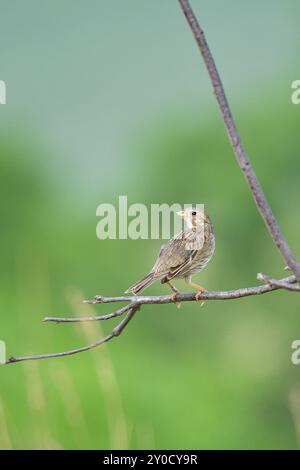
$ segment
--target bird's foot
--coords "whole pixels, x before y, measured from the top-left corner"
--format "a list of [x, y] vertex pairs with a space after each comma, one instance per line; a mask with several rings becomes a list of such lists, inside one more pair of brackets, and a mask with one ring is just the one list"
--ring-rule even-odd
[[177, 296], [181, 294], [181, 293], [169, 280], [167, 283], [173, 292], [172, 299], [174, 303], [175, 301], [177, 308], [180, 308], [181, 304], [180, 302], [176, 302], [176, 300]]
[[181, 307], [181, 302], [176, 302], [177, 297], [180, 293], [180, 291], [176, 290], [172, 295], [172, 297], [173, 303], [174, 301], [178, 309]]
[[[201, 300], [201, 297], [202, 293], [207, 289], [202, 288], [195, 294], [195, 298], [197, 301]], [[201, 305], [201, 306], [204, 305], [204, 301]]]
[[[202, 292], [206, 291], [206, 289], [202, 286], [198, 284], [192, 282], [191, 279], [188, 279], [187, 282], [191, 287], [197, 289], [198, 292], [195, 295], [195, 300], [199, 301], [201, 298]], [[204, 302], [200, 305], [202, 306], [204, 303]]]

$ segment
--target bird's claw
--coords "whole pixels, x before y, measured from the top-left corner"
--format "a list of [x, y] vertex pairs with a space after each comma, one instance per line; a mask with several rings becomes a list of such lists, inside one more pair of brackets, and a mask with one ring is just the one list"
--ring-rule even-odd
[[198, 291], [195, 295], [195, 298], [198, 302], [201, 298], [201, 296], [205, 289], [202, 289]]
[[178, 309], [181, 307], [181, 302], [176, 302], [176, 300], [177, 296], [181, 293], [178, 291], [177, 291], [172, 294], [172, 298], [173, 302], [175, 302]]

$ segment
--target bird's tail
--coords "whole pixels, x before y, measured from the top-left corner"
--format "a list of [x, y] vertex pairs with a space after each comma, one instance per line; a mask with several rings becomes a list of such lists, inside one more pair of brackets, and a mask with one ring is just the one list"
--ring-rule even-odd
[[136, 294], [140, 292], [146, 288], [148, 286], [155, 280], [154, 277], [154, 273], [152, 272], [151, 271], [148, 275], [138, 281], [126, 290], [125, 293], [131, 293]]

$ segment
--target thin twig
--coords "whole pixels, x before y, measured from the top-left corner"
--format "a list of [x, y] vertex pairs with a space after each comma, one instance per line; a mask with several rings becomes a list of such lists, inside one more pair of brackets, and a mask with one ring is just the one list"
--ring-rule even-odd
[[179, 0], [181, 7], [191, 29], [200, 50], [210, 77], [214, 92], [218, 102], [229, 137], [229, 139], [240, 167], [245, 177], [258, 209], [267, 226], [272, 237], [282, 256], [297, 278], [300, 283], [300, 265], [296, 260], [281, 230], [261, 187], [254, 170], [247, 155], [242, 143], [233, 118], [223, 85], [214, 60], [203, 31], [198, 22], [188, 0]]
[[300, 288], [299, 284], [290, 284], [292, 283], [286, 281], [286, 279], [275, 279], [271, 277], [268, 275], [262, 273], [258, 273], [257, 275], [257, 279], [262, 281], [271, 286], [275, 286], [279, 288], [285, 289], [291, 291], [295, 291], [299, 292]]
[[119, 336], [128, 324], [135, 314], [139, 307], [137, 304], [133, 304], [124, 319], [113, 329], [111, 333], [100, 339], [90, 344], [83, 347], [62, 352], [46, 354], [34, 355], [15, 357], [11, 357], [7, 360], [5, 364], [10, 364], [18, 362], [33, 360], [49, 359], [49, 358], [69, 356], [89, 350], [93, 349], [109, 341], [115, 337]]
[[[69, 323], [95, 321], [110, 320], [109, 319], [121, 316], [127, 311], [131, 308], [134, 303], [135, 302], [133, 302], [119, 309], [114, 312], [107, 314], [85, 317], [45, 317], [43, 320], [43, 322], [68, 323]], [[85, 303], [89, 303], [87, 302], [85, 301]]]

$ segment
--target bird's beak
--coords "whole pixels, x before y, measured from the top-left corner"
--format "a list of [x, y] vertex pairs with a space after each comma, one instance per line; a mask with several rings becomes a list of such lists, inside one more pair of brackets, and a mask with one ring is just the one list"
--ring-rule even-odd
[[187, 216], [186, 211], [178, 211], [177, 214], [178, 215], [183, 218], [185, 218]]

